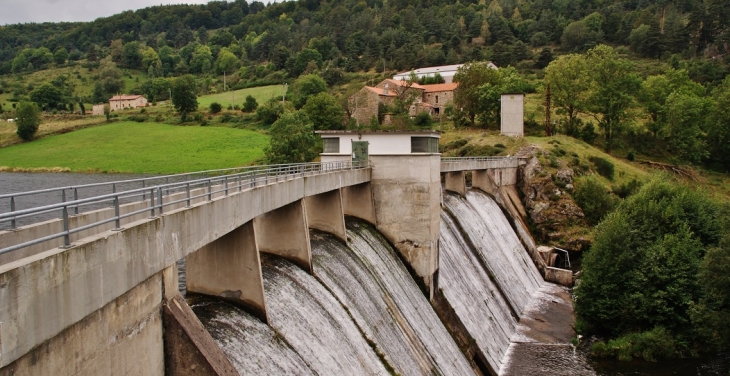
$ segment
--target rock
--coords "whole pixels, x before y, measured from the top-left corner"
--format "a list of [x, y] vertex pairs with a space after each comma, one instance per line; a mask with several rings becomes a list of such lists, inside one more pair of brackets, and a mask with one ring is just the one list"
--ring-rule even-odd
[[571, 168], [564, 168], [557, 171], [556, 175], [556, 179], [566, 184], [573, 184], [574, 172]]

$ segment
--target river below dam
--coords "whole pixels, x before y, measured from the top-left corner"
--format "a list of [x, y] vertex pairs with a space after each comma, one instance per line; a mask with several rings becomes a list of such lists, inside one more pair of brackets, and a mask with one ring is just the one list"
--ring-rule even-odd
[[[316, 231], [310, 232], [314, 275], [281, 258], [262, 254], [262, 270], [269, 324], [264, 323], [244, 310], [223, 301], [201, 296], [188, 296], [188, 300], [196, 314], [241, 374], [350, 375], [392, 374], [409, 375], [437, 374], [442, 375], [498, 374], [507, 375], [600, 375], [610, 376], [729, 375], [730, 356], [724, 355], [709, 359], [670, 360], [657, 362], [601, 360], [590, 360], [585, 351], [577, 351], [568, 344], [572, 334], [572, 303], [569, 289], [544, 282], [510, 223], [496, 203], [487, 194], [471, 189], [465, 198], [445, 193], [441, 220], [438, 289], [434, 304], [430, 303], [392, 246], [373, 226], [358, 219], [347, 218], [348, 245], [329, 234]], [[56, 187], [149, 177], [145, 175], [45, 173], [0, 173], [0, 194]], [[179, 262], [181, 289], [184, 293], [185, 262]]]

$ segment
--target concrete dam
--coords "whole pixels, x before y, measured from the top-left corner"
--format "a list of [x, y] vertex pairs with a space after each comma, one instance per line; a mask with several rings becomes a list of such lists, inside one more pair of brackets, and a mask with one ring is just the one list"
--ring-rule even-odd
[[[572, 322], [570, 296], [564, 288], [543, 280], [566, 274], [543, 264], [520, 213], [521, 208], [515, 188], [518, 158], [443, 160], [431, 150], [420, 151], [411, 143], [407, 153], [385, 155], [377, 150], [379, 134], [323, 134], [323, 138], [340, 138], [339, 150], [325, 149], [321, 164], [292, 167], [280, 174], [249, 170], [220, 177], [176, 182], [138, 189], [145, 199], [120, 204], [119, 192], [103, 196], [113, 207], [71, 216], [66, 212], [86, 199], [63, 201], [64, 217], [0, 232], [0, 334], [2, 350], [0, 374], [166, 374], [170, 375], [235, 374], [399, 374], [403, 375], [540, 374], [581, 374], [580, 369], [567, 369], [559, 360], [570, 354], [570, 331], [553, 329], [545, 318], [551, 315]], [[185, 259], [186, 300], [178, 290], [177, 262]], [[365, 165], [358, 161], [357, 142], [370, 142]], [[0, 214], [0, 220], [32, 214], [29, 208]], [[466, 187], [465, 172], [471, 172], [472, 189]], [[400, 137], [434, 137], [416, 133]]]

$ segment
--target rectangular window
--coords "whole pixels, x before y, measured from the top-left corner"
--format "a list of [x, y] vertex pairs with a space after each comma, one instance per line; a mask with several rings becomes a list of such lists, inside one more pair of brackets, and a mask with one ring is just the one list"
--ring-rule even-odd
[[323, 153], [339, 153], [340, 149], [339, 138], [323, 138]]
[[438, 153], [438, 138], [430, 137], [411, 137], [411, 153]]

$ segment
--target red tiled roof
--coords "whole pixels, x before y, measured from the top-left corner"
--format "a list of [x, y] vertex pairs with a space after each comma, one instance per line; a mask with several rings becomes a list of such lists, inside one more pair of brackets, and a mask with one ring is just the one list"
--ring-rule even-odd
[[458, 86], [458, 83], [442, 83], [444, 84], [440, 84], [422, 85], [422, 86], [425, 90], [426, 93], [437, 92], [447, 91], [451, 91], [455, 90]]
[[374, 92], [379, 95], [389, 96], [393, 96], [394, 97], [398, 95], [395, 91], [391, 90], [388, 90], [387, 93], [383, 93], [383, 89], [382, 89], [375, 87], [366, 86], [364, 87]]
[[142, 97], [141, 95], [121, 95], [117, 96], [113, 96], [110, 100], [110, 101], [127, 100], [133, 100]]

